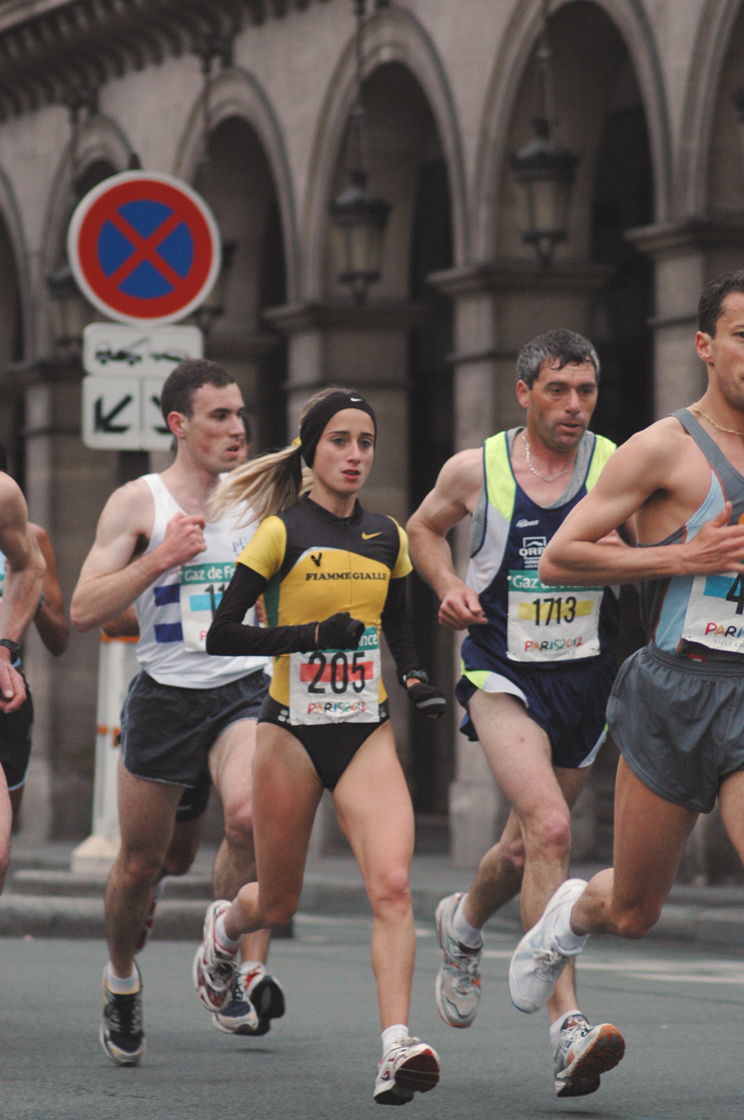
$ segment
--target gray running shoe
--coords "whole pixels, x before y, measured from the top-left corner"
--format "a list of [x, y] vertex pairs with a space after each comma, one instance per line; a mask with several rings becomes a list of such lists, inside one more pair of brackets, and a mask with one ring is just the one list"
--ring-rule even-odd
[[511, 1000], [516, 1008], [527, 1013], [532, 1013], [545, 1005], [570, 957], [578, 955], [584, 946], [568, 954], [559, 947], [553, 933], [558, 912], [566, 907], [570, 910], [576, 901], [583, 893], [587, 884], [584, 879], [570, 879], [563, 883], [550, 900], [541, 918], [521, 939], [512, 957], [509, 970], [509, 985]]
[[619, 1030], [611, 1024], [602, 1024], [592, 1027], [583, 1015], [573, 1015], [566, 1020], [561, 1031], [558, 1045], [554, 1057], [554, 1078], [557, 1097], [570, 1097], [588, 1095], [596, 1091], [600, 1085], [600, 1076], [617, 1066], [624, 1056], [625, 1042]]
[[428, 1092], [437, 1085], [440, 1075], [440, 1065], [439, 1058], [435, 1050], [416, 1037], [402, 1037], [390, 1048], [379, 1062], [373, 1097], [377, 1104], [401, 1105], [412, 1101], [415, 1092]]
[[200, 1000], [210, 1012], [221, 1012], [231, 1003], [235, 984], [235, 978], [238, 970], [237, 953], [230, 953], [224, 950], [216, 943], [214, 930], [217, 918], [232, 905], [226, 900], [218, 900], [210, 904], [205, 917], [202, 942], [196, 952], [193, 964], [193, 981]]
[[459, 1028], [469, 1027], [475, 1019], [481, 994], [480, 961], [484, 946], [472, 950], [458, 942], [452, 930], [452, 920], [463, 891], [442, 899], [437, 906], [435, 924], [438, 942], [443, 951], [444, 962], [436, 977], [435, 990], [436, 1004], [441, 1018], [451, 1026]]
[[105, 1053], [113, 1063], [119, 1066], [136, 1066], [140, 1062], [145, 1050], [145, 1041], [142, 1017], [142, 983], [138, 968], [139, 988], [134, 994], [118, 994], [111, 991], [107, 983], [107, 965], [103, 975], [104, 1002], [100, 1032], [100, 1041]]

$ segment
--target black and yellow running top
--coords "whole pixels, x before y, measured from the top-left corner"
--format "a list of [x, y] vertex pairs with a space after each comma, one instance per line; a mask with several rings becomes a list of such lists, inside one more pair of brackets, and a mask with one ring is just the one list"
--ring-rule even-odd
[[[270, 696], [286, 706], [289, 694], [289, 653], [314, 650], [314, 624], [338, 612], [348, 611], [352, 617], [384, 632], [400, 676], [419, 665], [406, 603], [404, 578], [412, 571], [405, 532], [393, 518], [364, 510], [358, 502], [350, 518], [338, 518], [306, 496], [292, 507], [264, 520], [239, 557], [232, 581], [223, 598], [207, 638], [208, 653], [234, 656], [236, 650], [269, 653], [276, 657]], [[262, 599], [267, 628], [242, 625], [242, 618], [260, 595]], [[381, 679], [379, 701], [387, 696]]]

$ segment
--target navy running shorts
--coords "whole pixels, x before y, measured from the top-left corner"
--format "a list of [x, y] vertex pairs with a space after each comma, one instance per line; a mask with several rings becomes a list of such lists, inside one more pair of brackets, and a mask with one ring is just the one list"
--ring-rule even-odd
[[546, 733], [550, 742], [552, 763], [556, 767], [571, 769], [584, 768], [592, 763], [606, 735], [606, 706], [617, 671], [615, 659], [606, 649], [596, 657], [583, 661], [549, 667], [532, 668], [521, 664], [517, 667], [505, 659], [494, 665], [484, 685], [474, 683], [465, 672], [456, 685], [455, 694], [459, 702], [467, 711], [460, 728], [471, 741], [477, 741], [478, 736], [468, 710], [468, 702], [479, 686], [488, 692], [512, 694], [523, 702], [529, 715]]

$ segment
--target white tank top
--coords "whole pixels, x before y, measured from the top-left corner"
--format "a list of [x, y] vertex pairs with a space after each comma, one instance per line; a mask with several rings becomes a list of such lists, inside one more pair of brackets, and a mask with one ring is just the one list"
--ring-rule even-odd
[[[258, 527], [256, 519], [237, 529], [234, 521], [242, 519], [239, 514], [205, 525], [204, 534], [207, 549], [188, 563], [165, 572], [134, 601], [141, 636], [135, 649], [141, 668], [161, 684], [196, 689], [206, 689], [230, 683], [251, 673], [268, 670], [269, 659], [255, 656], [233, 657], [209, 656], [205, 648], [206, 633], [234, 570], [235, 561]], [[163, 542], [168, 521], [177, 513], [184, 513], [158, 474], [141, 476], [152, 492], [154, 503], [154, 520], [146, 553], [150, 553]], [[244, 618], [247, 623], [255, 625], [255, 613], [253, 607]]]

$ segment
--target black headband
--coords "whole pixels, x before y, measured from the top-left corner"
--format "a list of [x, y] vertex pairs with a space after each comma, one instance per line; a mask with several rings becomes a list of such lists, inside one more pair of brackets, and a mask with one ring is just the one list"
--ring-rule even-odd
[[341, 410], [349, 408], [361, 410], [370, 416], [374, 424], [376, 436], [377, 422], [373, 408], [360, 394], [351, 390], [339, 390], [319, 400], [303, 420], [300, 430], [300, 443], [302, 457], [308, 467], [312, 468], [317, 445], [326, 426], [332, 417]]

